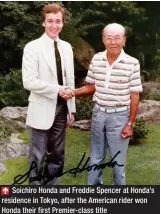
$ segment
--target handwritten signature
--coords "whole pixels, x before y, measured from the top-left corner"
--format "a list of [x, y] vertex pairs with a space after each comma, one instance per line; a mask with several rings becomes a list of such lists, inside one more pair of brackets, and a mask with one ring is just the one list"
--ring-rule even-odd
[[[103, 169], [106, 167], [112, 167], [112, 168], [116, 165], [120, 167], [122, 167], [125, 165], [121, 165], [116, 162], [118, 161], [114, 161], [114, 160], [120, 152], [119, 150], [110, 161], [105, 163], [99, 164], [94, 164], [90, 166], [87, 166], [88, 163], [90, 159], [90, 157], [88, 157], [86, 161], [82, 167], [81, 169], [81, 165], [84, 160], [86, 153], [84, 153], [82, 157], [77, 166], [77, 167], [71, 169], [67, 171], [61, 173], [58, 177], [62, 177], [65, 174], [69, 173], [74, 175], [75, 178], [77, 174], [77, 173], [81, 173], [83, 171], [87, 170], [87, 171]], [[14, 177], [14, 181], [12, 185], [17, 184], [21, 184], [25, 182], [29, 177], [32, 170], [36, 170], [37, 172], [37, 165], [35, 161], [33, 161], [30, 167], [29, 171], [22, 175], [18, 175]], [[32, 177], [30, 177], [30, 182], [36, 181], [40, 181], [43, 180], [43, 184], [45, 185], [46, 184], [55, 177], [55, 173], [51, 173], [51, 176], [47, 171], [46, 174], [42, 175], [43, 174], [39, 173], [38, 176]], [[46, 164], [48, 165], [49, 163]], [[47, 165], [46, 167], [47, 170]]]

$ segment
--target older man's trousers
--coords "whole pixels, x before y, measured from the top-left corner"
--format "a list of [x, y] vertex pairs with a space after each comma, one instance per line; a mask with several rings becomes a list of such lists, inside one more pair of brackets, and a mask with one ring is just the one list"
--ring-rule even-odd
[[[30, 184], [37, 185], [43, 184], [46, 185], [53, 185], [57, 183], [59, 177], [63, 171], [64, 163], [64, 158], [65, 136], [65, 131], [67, 119], [67, 107], [66, 103], [58, 103], [56, 109], [55, 118], [53, 124], [51, 128], [47, 130], [42, 130], [29, 127], [31, 128], [29, 129], [30, 137], [29, 160], [30, 164], [30, 177], [29, 175]], [[40, 119], [41, 121], [41, 117], [40, 115]]]
[[125, 139], [121, 136], [123, 128], [127, 125], [129, 117], [129, 110], [121, 111], [122, 112], [109, 113], [103, 112], [98, 109], [95, 106], [93, 110], [91, 129], [91, 135], [90, 158], [90, 166], [94, 165], [94, 166], [98, 165], [99, 167], [90, 167], [90, 170], [88, 174], [88, 185], [96, 185], [103, 184], [102, 173], [104, 171], [108, 171], [110, 164], [105, 167], [101, 167], [105, 163], [106, 151], [107, 147], [109, 150], [111, 160], [117, 153], [117, 155], [112, 162], [116, 161], [118, 163], [113, 165], [113, 185], [126, 185], [125, 175], [126, 157], [129, 143], [129, 139]]

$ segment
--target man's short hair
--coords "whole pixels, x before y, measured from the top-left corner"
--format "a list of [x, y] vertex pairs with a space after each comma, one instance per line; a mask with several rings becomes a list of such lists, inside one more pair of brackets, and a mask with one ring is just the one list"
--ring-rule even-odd
[[62, 8], [59, 4], [51, 3], [53, 4], [49, 4], [45, 5], [43, 9], [42, 10], [42, 21], [44, 22], [45, 21], [45, 17], [47, 13], [56, 13], [61, 12], [62, 14], [62, 18], [64, 23], [65, 15], [65, 11], [63, 7]]
[[119, 31], [122, 31], [123, 35], [126, 36], [126, 30], [124, 26], [120, 24], [116, 23], [111, 23], [107, 25], [106, 25], [103, 30], [102, 32], [102, 36], [103, 36], [105, 31], [109, 28], [111, 27], [115, 27], [121, 30]]

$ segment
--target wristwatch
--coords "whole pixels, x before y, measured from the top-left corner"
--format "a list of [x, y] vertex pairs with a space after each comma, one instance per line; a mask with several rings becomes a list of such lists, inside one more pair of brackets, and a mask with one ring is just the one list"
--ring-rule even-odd
[[130, 122], [128, 122], [128, 124], [129, 126], [134, 127], [134, 126], [135, 125]]

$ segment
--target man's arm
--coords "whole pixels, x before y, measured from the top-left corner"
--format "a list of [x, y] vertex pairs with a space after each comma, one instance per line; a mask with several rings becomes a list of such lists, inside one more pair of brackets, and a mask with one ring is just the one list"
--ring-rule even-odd
[[88, 84], [80, 88], [78, 88], [73, 91], [75, 96], [77, 96], [90, 95], [94, 94], [95, 90], [95, 84]]
[[138, 108], [139, 104], [139, 92], [142, 92], [142, 88], [140, 74], [140, 65], [138, 60], [137, 60], [132, 70], [132, 73], [130, 79], [130, 90], [131, 94], [130, 99], [131, 100], [130, 107], [130, 115], [128, 123], [130, 125], [126, 125], [122, 132], [122, 137], [127, 138], [132, 136], [133, 134], [133, 129], [132, 125], [134, 124]]
[[[74, 89], [73, 92], [74, 95], [72, 95], [76, 97], [79, 96], [93, 95], [96, 89], [95, 88], [95, 76], [93, 72], [93, 66], [94, 56], [92, 60], [93, 61], [91, 61], [87, 75], [85, 82], [86, 82], [86, 85], [80, 88]], [[69, 96], [65, 99], [69, 99], [70, 98]]]
[[130, 115], [128, 123], [124, 128], [122, 132], [122, 137], [125, 138], [131, 137], [133, 134], [133, 127], [132, 125], [134, 124], [138, 108], [139, 104], [139, 93], [136, 92], [132, 92], [131, 95], [130, 113]]
[[133, 92], [131, 93], [131, 97], [130, 112], [129, 123], [134, 124], [138, 108], [139, 104], [139, 93], [135, 92]]

